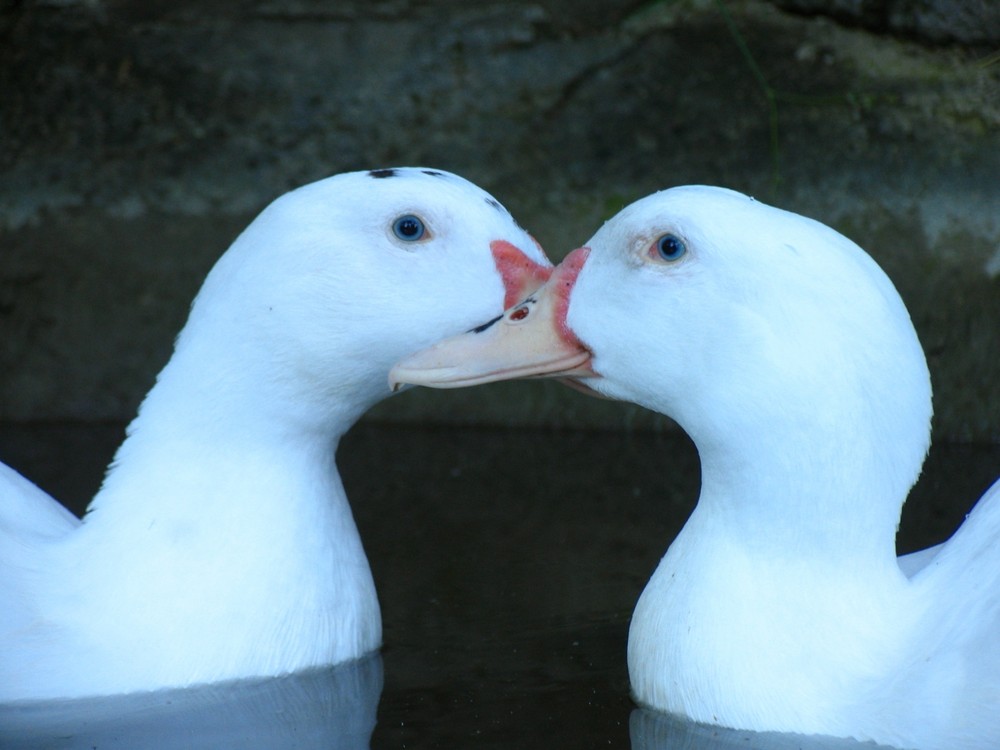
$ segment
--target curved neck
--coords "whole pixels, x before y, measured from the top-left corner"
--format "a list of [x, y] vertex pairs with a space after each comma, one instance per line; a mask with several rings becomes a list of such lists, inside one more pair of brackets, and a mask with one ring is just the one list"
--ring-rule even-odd
[[874, 563], [895, 564], [895, 533], [907, 492], [918, 475], [922, 454], [914, 455], [913, 438], [898, 440], [871, 431], [866, 420], [828, 419], [818, 408], [809, 416], [783, 422], [775, 417], [758, 424], [729, 414], [727, 428], [692, 432], [702, 462], [702, 489], [698, 504], [700, 513], [710, 515], [749, 551], [760, 546], [760, 552], [772, 559], [779, 557], [821, 560], [843, 569], [870, 568]]
[[[321, 411], [297, 406], [273, 374], [254, 372], [261, 380], [224, 377], [225, 361], [197, 359], [200, 368], [191, 367], [192, 350], [181, 346], [146, 398], [85, 517], [77, 548], [80, 579], [115, 601], [148, 601], [143, 589], [157, 590], [157, 599], [141, 611], [121, 613], [120, 629], [146, 632], [161, 618], [197, 634], [207, 617], [239, 619], [239, 611], [257, 611], [264, 596], [275, 614], [241, 630], [249, 640], [262, 628], [282, 627], [297, 633], [333, 627], [346, 628], [343, 640], [316, 636], [315, 643], [347, 648], [351, 656], [377, 644], [377, 604], [364, 550], [335, 463], [336, 446], [360, 407], [336, 403]], [[197, 609], [196, 602], [217, 602], [209, 615]], [[352, 651], [357, 638], [367, 639], [358, 652]], [[376, 623], [355, 630], [352, 621]], [[103, 550], [100, 556], [85, 555], [96, 546]]]
[[[256, 350], [252, 338], [226, 340], [226, 346], [215, 346], [218, 336], [206, 335], [205, 327], [189, 326], [179, 337], [175, 353], [142, 403], [110, 467], [105, 482], [88, 510], [88, 522], [96, 510], [143, 516], [154, 514], [203, 516], [209, 507], [220, 511], [229, 505], [232, 513], [262, 512], [270, 497], [283, 504], [292, 487], [301, 503], [321, 491], [342, 497], [333, 456], [341, 436], [378, 396], [352, 392], [348, 387], [322, 389], [293, 370], [296, 364], [273, 360]], [[256, 506], [247, 508], [245, 498], [255, 497]]]

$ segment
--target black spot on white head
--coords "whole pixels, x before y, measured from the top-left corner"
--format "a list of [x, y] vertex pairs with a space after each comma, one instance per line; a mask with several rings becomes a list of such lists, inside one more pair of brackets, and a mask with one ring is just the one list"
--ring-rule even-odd
[[423, 174], [434, 177], [445, 177], [444, 173], [439, 171], [431, 170], [422, 170]]
[[379, 179], [392, 177], [396, 176], [396, 169], [378, 169], [367, 172], [370, 177]]
[[491, 197], [487, 197], [485, 200], [487, 204], [491, 206], [498, 211], [502, 213], [506, 213], [506, 211], [502, 205], [498, 201]]

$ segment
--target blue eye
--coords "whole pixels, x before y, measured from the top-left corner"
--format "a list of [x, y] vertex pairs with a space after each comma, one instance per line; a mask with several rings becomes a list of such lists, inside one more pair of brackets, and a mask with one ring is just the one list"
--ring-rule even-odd
[[399, 217], [394, 222], [392, 226], [393, 232], [397, 238], [404, 241], [411, 242], [420, 240], [424, 235], [426, 230], [423, 221], [418, 217], [412, 214], [408, 214]]
[[679, 238], [672, 234], [665, 234], [658, 239], [655, 244], [656, 251], [660, 259], [667, 261], [674, 261], [678, 260], [685, 255], [687, 249], [685, 243]]

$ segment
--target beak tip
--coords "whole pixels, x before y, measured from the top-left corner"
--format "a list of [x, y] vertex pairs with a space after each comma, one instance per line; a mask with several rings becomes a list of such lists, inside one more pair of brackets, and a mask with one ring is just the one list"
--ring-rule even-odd
[[398, 393], [406, 384], [399, 376], [397, 369], [395, 366], [390, 372], [388, 378], [388, 384], [389, 388], [392, 393]]

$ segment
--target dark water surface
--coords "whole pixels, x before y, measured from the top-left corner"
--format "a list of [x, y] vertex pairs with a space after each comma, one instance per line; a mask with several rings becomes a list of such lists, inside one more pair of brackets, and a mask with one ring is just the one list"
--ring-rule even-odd
[[[272, 680], [44, 706], [17, 712], [0, 709], [0, 747], [547, 748], [837, 748], [856, 744], [784, 735], [759, 735], [691, 725], [636, 709], [629, 696], [625, 652], [629, 615], [643, 585], [695, 503], [699, 477], [696, 452], [683, 434], [636, 434], [392, 427], [362, 424], [345, 437], [337, 456], [378, 588], [384, 619], [384, 647], [380, 655], [349, 666]], [[123, 433], [121, 425], [0, 427], [0, 457], [79, 512], [86, 505]], [[908, 551], [944, 540], [1000, 471], [1000, 446], [939, 446], [934, 448], [904, 514], [899, 550]]]

